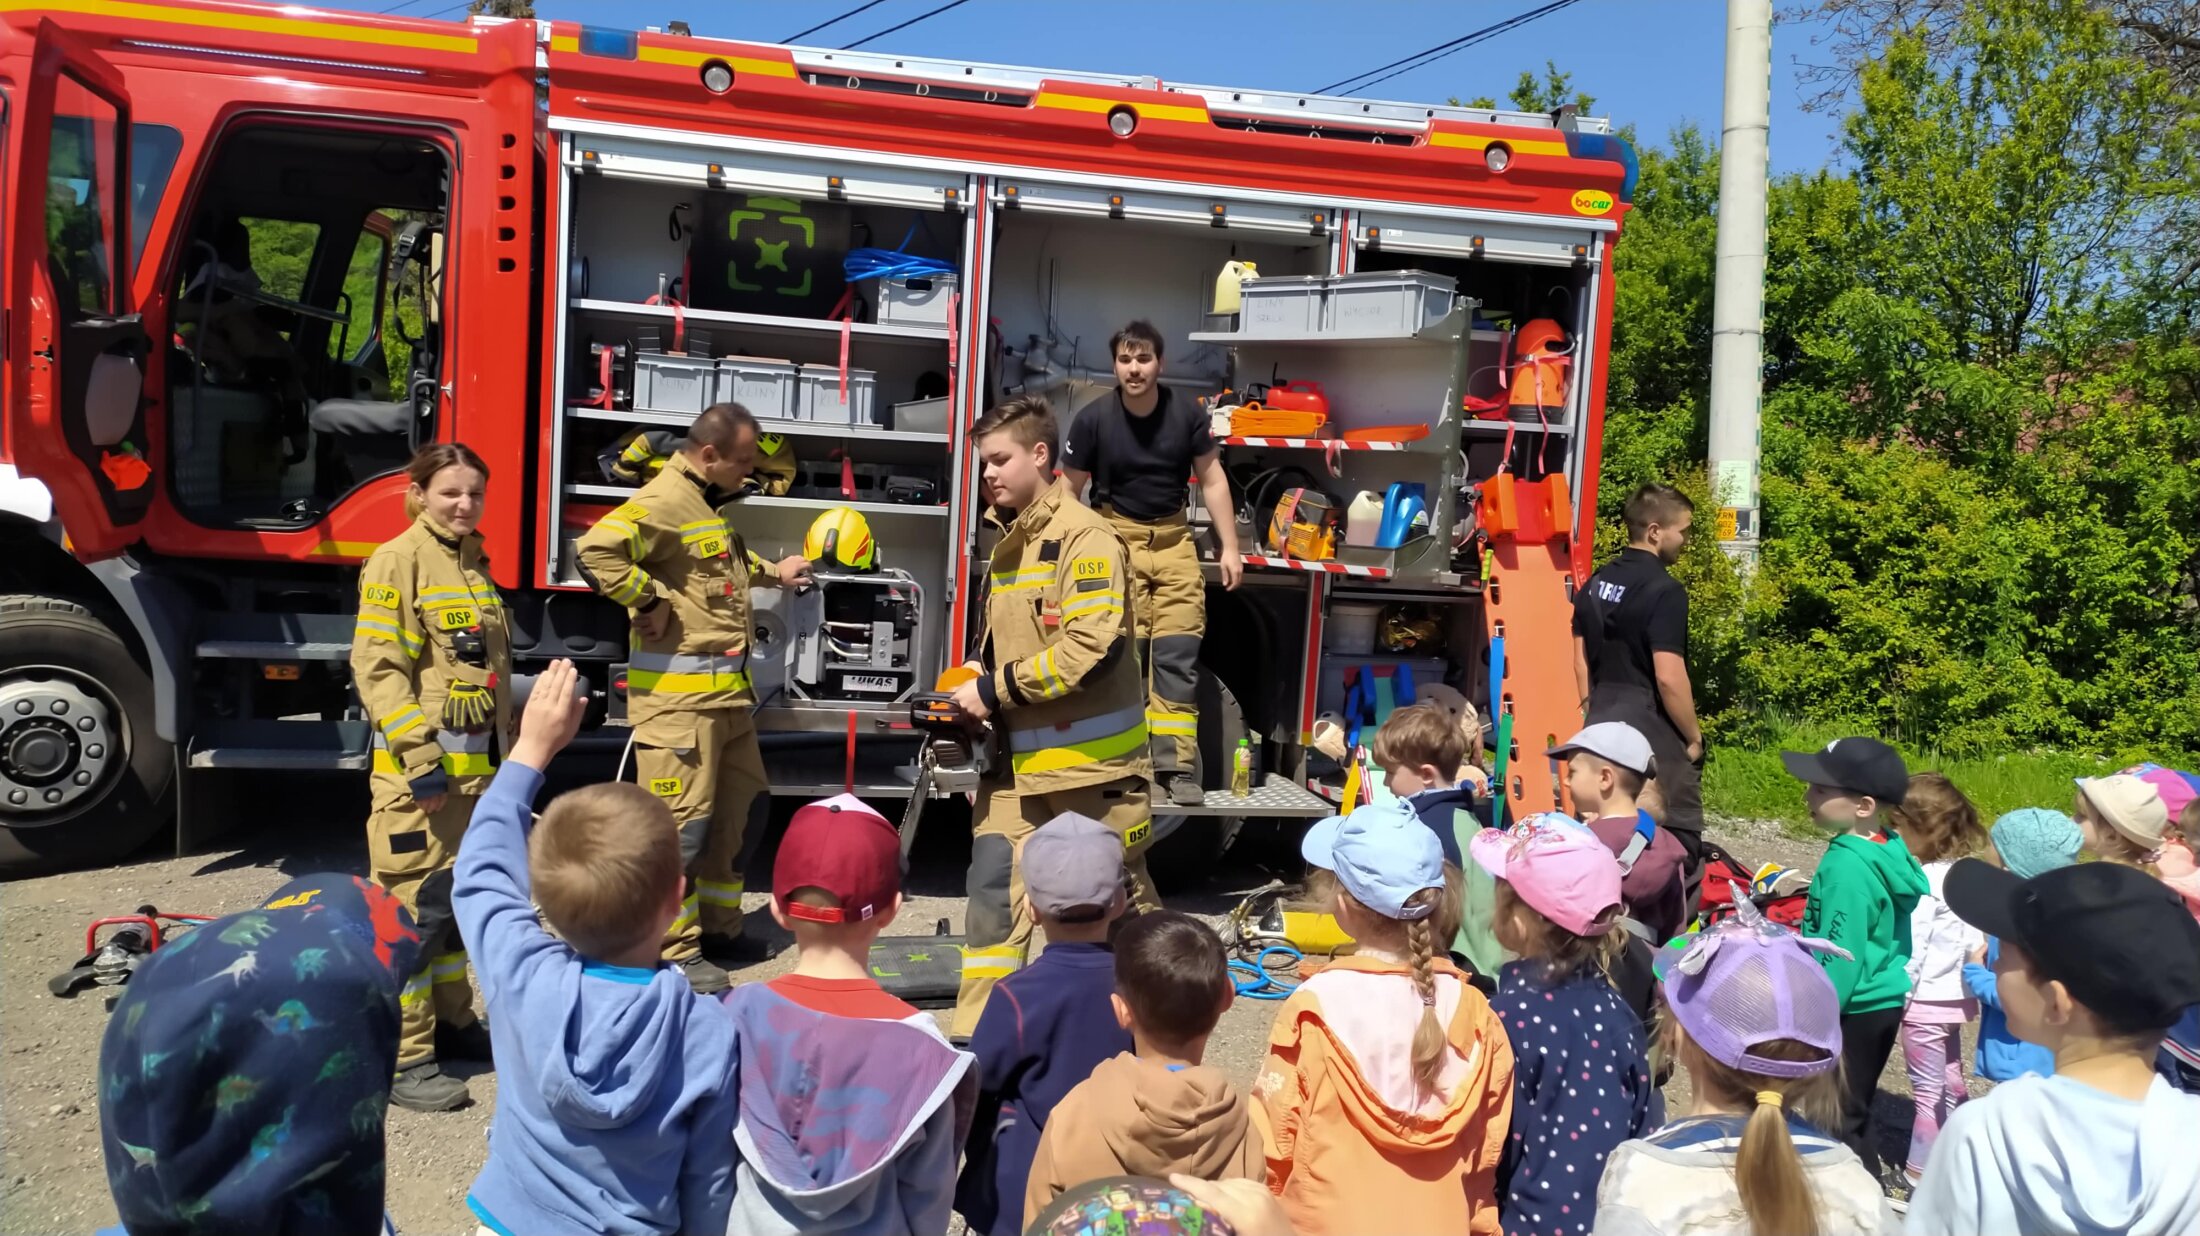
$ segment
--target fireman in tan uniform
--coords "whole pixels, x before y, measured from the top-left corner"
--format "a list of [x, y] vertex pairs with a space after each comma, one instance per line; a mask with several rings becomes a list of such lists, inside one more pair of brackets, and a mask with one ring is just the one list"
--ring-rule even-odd
[[1188, 477], [1197, 477], [1217, 544], [1219, 569], [1225, 589], [1234, 590], [1241, 582], [1242, 566], [1229, 487], [1205, 409], [1161, 385], [1163, 344], [1158, 331], [1147, 321], [1133, 321], [1109, 341], [1117, 387], [1078, 410], [1069, 427], [1061, 462], [1072, 493], [1087, 496], [1126, 543], [1131, 575], [1125, 591], [1133, 611], [1139, 661], [1146, 671], [1151, 758], [1163, 795], [1172, 805], [1195, 806], [1205, 801], [1198, 762], [1197, 690], [1199, 657], [1206, 626], [1205, 583], [1185, 508]]
[[978, 791], [961, 982], [950, 1034], [970, 1036], [994, 984], [1025, 964], [1032, 932], [1020, 876], [1021, 845], [1033, 831], [1063, 812], [1077, 812], [1110, 826], [1125, 839], [1132, 903], [1140, 910], [1159, 908], [1143, 857], [1150, 840], [1145, 689], [1132, 649], [1126, 594], [1128, 566], [1124, 545], [1103, 518], [1079, 503], [1067, 483], [1053, 477], [1059, 429], [1044, 398], [1011, 399], [988, 412], [972, 430], [994, 523], [1007, 526], [990, 559], [983, 661], [972, 664], [980, 676], [955, 691], [954, 702], [968, 719], [989, 723], [1006, 757]]
[[756, 950], [741, 938], [744, 880], [738, 865], [752, 810], [766, 806], [768, 787], [752, 713], [756, 702], [747, 668], [753, 632], [749, 590], [756, 580], [793, 588], [809, 582], [809, 562], [797, 555], [771, 564], [751, 553], [720, 513], [756, 465], [759, 431], [754, 417], [736, 403], [711, 406], [694, 421], [683, 445], [656, 475], [579, 539], [579, 562], [601, 594], [631, 610], [632, 636], [627, 692], [638, 783], [666, 801], [678, 823], [690, 880], [687, 900], [667, 935], [663, 957], [681, 968], [699, 993], [723, 992], [731, 983], [725, 971], [704, 958], [702, 950], [745, 961]]
[[470, 1096], [464, 1080], [441, 1073], [437, 1059], [490, 1060], [489, 1034], [475, 1015], [466, 959], [451, 908], [452, 868], [478, 796], [488, 787], [510, 725], [510, 650], [505, 609], [489, 574], [476, 525], [482, 513], [488, 468], [472, 450], [453, 442], [424, 446], [410, 462], [407, 506], [416, 521], [409, 530], [375, 550], [363, 569], [351, 663], [355, 685], [374, 726], [369, 854], [373, 878], [412, 910], [423, 941], [424, 970], [408, 978], [401, 992], [401, 1035], [392, 1103], [418, 1111], [447, 1111], [466, 1104]]

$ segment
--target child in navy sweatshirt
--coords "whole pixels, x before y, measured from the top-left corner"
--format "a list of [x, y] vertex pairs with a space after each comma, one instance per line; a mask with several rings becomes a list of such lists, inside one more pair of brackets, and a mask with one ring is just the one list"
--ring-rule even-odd
[[1465, 858], [1467, 845], [1484, 828], [1482, 817], [1476, 813], [1474, 788], [1459, 782], [1467, 766], [1467, 742], [1459, 723], [1446, 711], [1429, 703], [1397, 709], [1378, 731], [1371, 755], [1384, 771], [1387, 785], [1436, 836], [1449, 866], [1461, 871], [1461, 925], [1448, 946], [1479, 976], [1491, 981], [1512, 955], [1497, 941], [1492, 928], [1494, 885], [1487, 872]]
[[594, 785], [559, 796], [529, 833], [529, 822], [547, 763], [575, 735], [585, 710], [571, 662], [558, 661], [533, 686], [517, 741], [477, 808], [457, 859], [453, 900], [456, 919], [486, 996], [500, 1079], [488, 1157], [467, 1198], [482, 1226], [500, 1236], [544, 1232], [646, 1235], [727, 1230], [734, 1168], [734, 1031], [713, 1000], [695, 994], [683, 974], [658, 962], [663, 934], [680, 910], [685, 881], [674, 822], [662, 801], [627, 783]]
[[979, 1068], [979, 1099], [955, 1200], [972, 1233], [1011, 1236], [1021, 1232], [1027, 1179], [1046, 1122], [1060, 1100], [1104, 1062], [1133, 1049], [1132, 1035], [1118, 1023], [1109, 1000], [1115, 989], [1113, 954], [1106, 941], [1126, 906], [1122, 843], [1115, 832], [1082, 814], [1066, 813], [1037, 830], [1024, 845], [1022, 864], [1025, 895], [1048, 943], [1033, 963], [996, 984], [969, 1043]]

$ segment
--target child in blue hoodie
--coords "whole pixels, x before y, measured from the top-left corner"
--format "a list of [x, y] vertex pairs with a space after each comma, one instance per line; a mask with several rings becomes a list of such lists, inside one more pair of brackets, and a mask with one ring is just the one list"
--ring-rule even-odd
[[658, 964], [662, 937], [680, 910], [685, 882], [676, 828], [663, 802], [629, 783], [597, 784], [562, 795], [528, 828], [546, 764], [573, 739], [585, 710], [571, 662], [558, 661], [538, 679], [529, 697], [519, 737], [477, 809], [457, 859], [453, 900], [456, 919], [487, 999], [500, 1080], [487, 1160], [467, 1199], [481, 1225], [500, 1236], [549, 1232], [636, 1236], [725, 1231], [733, 1179], [734, 1034], [713, 1000], [696, 994], [681, 971]]
[[[1980, 1019], [1975, 1066], [1977, 1075], [1999, 1083], [2029, 1074], [2048, 1076], [2054, 1073], [2054, 1055], [2048, 1048], [2021, 1040], [2012, 1035], [2000, 995], [1996, 971], [2001, 952], [2001, 941], [1989, 936], [1982, 947], [1972, 953], [1963, 970], [1964, 987], [1980, 1004]], [[2005, 869], [2024, 880], [2074, 864], [2083, 843], [2082, 830], [2070, 816], [2052, 809], [2024, 808], [2003, 814], [1990, 828], [1989, 837]]]
[[1478, 865], [1464, 861], [1467, 846], [1485, 825], [1475, 812], [1473, 789], [1459, 783], [1467, 752], [1462, 726], [1447, 712], [1431, 703], [1398, 708], [1378, 731], [1371, 754], [1384, 773], [1387, 785], [1436, 836], [1450, 867], [1460, 869], [1462, 922], [1450, 948], [1467, 960], [1475, 974], [1493, 979], [1512, 955], [1497, 942], [1493, 925], [1495, 897], [1494, 882]]

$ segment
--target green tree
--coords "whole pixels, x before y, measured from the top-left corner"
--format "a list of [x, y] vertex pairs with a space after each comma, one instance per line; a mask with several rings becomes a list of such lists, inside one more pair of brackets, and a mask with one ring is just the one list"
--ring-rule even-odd
[[[1595, 100], [1593, 96], [1572, 90], [1572, 73], [1559, 71], [1554, 61], [1547, 61], [1542, 76], [1524, 70], [1508, 97], [1511, 109], [1516, 111], [1549, 113], [1566, 104], [1573, 104], [1583, 115], [1592, 112]], [[1449, 101], [1450, 105], [1495, 109], [1500, 105], [1490, 96], [1481, 96], [1464, 103], [1454, 96]]]
[[535, 8], [531, 0], [471, 0], [468, 6], [469, 16], [488, 16], [520, 20], [531, 20], [536, 18]]

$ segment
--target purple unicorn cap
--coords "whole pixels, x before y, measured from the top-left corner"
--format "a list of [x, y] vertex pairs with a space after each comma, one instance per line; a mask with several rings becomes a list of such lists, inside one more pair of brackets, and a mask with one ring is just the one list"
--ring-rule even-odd
[[[1841, 1045], [1839, 997], [1818, 959], [1819, 953], [1848, 958], [1850, 953], [1824, 940], [1804, 937], [1761, 916], [1743, 889], [1735, 889], [1735, 916], [1705, 931], [1676, 940], [1659, 953], [1655, 967], [1676, 1020], [1710, 1059], [1740, 1071], [1769, 1077], [1796, 1078], [1823, 1073], [1837, 1066]], [[1757, 1048], [1773, 1040], [1793, 1040], [1822, 1051], [1822, 1058], [1800, 1061], [1774, 1059], [1757, 1053]]]

